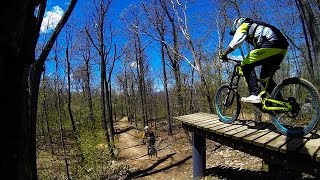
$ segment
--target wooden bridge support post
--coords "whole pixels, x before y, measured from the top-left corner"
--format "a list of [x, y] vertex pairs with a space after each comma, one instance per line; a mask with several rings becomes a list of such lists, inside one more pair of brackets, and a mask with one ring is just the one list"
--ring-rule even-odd
[[192, 150], [193, 168], [193, 179], [200, 179], [200, 178], [205, 176], [206, 164], [206, 139], [200, 135], [194, 132], [192, 134], [192, 141], [193, 145]]

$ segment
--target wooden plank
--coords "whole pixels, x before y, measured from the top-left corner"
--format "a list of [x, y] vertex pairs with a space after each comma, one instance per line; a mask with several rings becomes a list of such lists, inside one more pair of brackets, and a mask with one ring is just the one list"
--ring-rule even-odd
[[192, 120], [190, 121], [198, 122], [210, 120], [212, 121], [213, 120], [217, 121], [219, 119], [207, 116], [205, 117], [206, 116], [201, 117], [197, 116], [195, 117], [190, 117], [187, 119], [185, 120]]
[[203, 113], [195, 113], [193, 114], [186, 115], [182, 116], [185, 118], [186, 116], [187, 118], [190, 117], [200, 117], [213, 118], [217, 118], [218, 116], [213, 114]]
[[211, 122], [203, 123], [199, 126], [201, 126], [203, 128], [208, 125], [213, 124], [220, 124], [220, 122], [218, 121], [209, 121]]
[[304, 145], [304, 144], [307, 140], [308, 139], [298, 138], [294, 138], [292, 139], [285, 144], [285, 145], [280, 148], [280, 152], [285, 153], [289, 151], [294, 151], [298, 149], [300, 147]]
[[267, 134], [271, 132], [273, 130], [267, 129], [261, 129], [263, 130], [259, 130], [246, 136], [242, 138], [243, 141], [248, 143], [252, 143], [253, 141], [254, 140]]
[[203, 124], [214, 122], [217, 122], [217, 120], [209, 119], [187, 119], [182, 122], [187, 122], [192, 125], [193, 124], [197, 126]]
[[200, 129], [204, 129], [204, 130], [206, 129], [205, 126], [213, 124], [215, 124], [219, 123], [219, 121], [209, 120], [205, 122], [189, 122], [185, 121], [182, 123], [185, 123], [189, 125]]
[[248, 129], [235, 134], [231, 137], [234, 139], [239, 140], [246, 136], [259, 130], [262, 129], [269, 127], [271, 127], [271, 125], [269, 124], [261, 124], [261, 125], [259, 124], [255, 129], [251, 128], [248, 128]]
[[217, 126], [218, 121], [217, 123], [217, 121], [212, 121], [207, 123], [197, 125], [198, 128], [201, 129], [205, 130], [209, 128], [207, 128], [205, 127], [212, 125]]
[[213, 122], [219, 122], [217, 120], [209, 119], [201, 121], [190, 121], [190, 122], [195, 124], [196, 125], [203, 125]]
[[277, 151], [279, 151], [280, 147], [284, 145], [286, 143], [292, 139], [292, 137], [284, 136], [286, 135], [282, 135], [278, 137], [270, 142], [266, 145], [266, 148], [269, 149]]
[[216, 133], [222, 135], [226, 132], [228, 132], [229, 131], [240, 127], [244, 125], [231, 125], [231, 126], [221, 129], [217, 130]]
[[195, 122], [199, 122], [204, 121], [211, 120], [211, 118], [205, 117], [189, 117], [191, 116], [182, 118], [178, 119], [181, 121]]
[[[191, 117], [186, 117], [183, 118], [179, 117], [179, 119], [176, 119], [182, 122], [183, 124], [184, 122], [190, 124], [194, 123], [195, 119], [194, 121], [195, 118], [192, 119]], [[206, 118], [201, 118], [203, 119], [196, 118], [197, 122], [201, 122], [202, 121], [209, 120]]]
[[218, 120], [216, 121], [212, 121], [215, 123], [210, 124], [206, 124], [202, 125], [203, 130], [210, 130], [208, 129], [212, 128], [216, 126], [219, 126], [224, 124], [226, 123], [222, 123], [222, 122]]
[[254, 140], [253, 143], [253, 144], [261, 147], [265, 147], [266, 144], [279, 136], [280, 136], [280, 134], [272, 131], [271, 132], [259, 138]]
[[192, 123], [190, 124], [194, 123], [198, 124], [199, 123], [209, 122], [213, 120], [212, 119], [204, 117], [200, 118], [201, 117], [190, 117], [181, 119], [179, 119], [183, 122]]
[[206, 113], [202, 112], [200, 112], [196, 114], [199, 114], [200, 116], [204, 116], [215, 117], [219, 117], [215, 114]]
[[[320, 162], [320, 148], [319, 148], [316, 155], [315, 160], [319, 162]], [[315, 134], [319, 135], [320, 133], [320, 131], [319, 131]]]
[[235, 134], [245, 130], [249, 128], [246, 126], [241, 126], [241, 127], [234, 129], [223, 134], [225, 135], [223, 136], [230, 137]]
[[301, 147], [298, 151], [300, 153], [311, 157], [312, 158], [313, 158], [317, 156], [316, 152], [318, 151], [320, 144], [320, 138], [316, 138], [318, 139], [311, 139], [304, 144], [305, 145]]
[[196, 127], [200, 125], [199, 123], [206, 123], [212, 121], [218, 121], [219, 119], [217, 115], [204, 113], [197, 113], [193, 114], [185, 115], [177, 117], [174, 118], [183, 122], [187, 122], [185, 123], [193, 126], [194, 124], [198, 125]]
[[203, 127], [203, 130], [209, 131], [209, 129], [217, 126], [220, 126], [222, 124], [209, 124], [211, 125], [207, 125]]
[[174, 118], [174, 119], [181, 120], [193, 118], [210, 118], [210, 116], [203, 116], [202, 114], [196, 113], [195, 114], [191, 114], [175, 117]]
[[223, 124], [210, 128], [209, 127], [209, 131], [214, 132], [216, 132], [216, 130], [224, 128], [233, 125], [231, 124], [227, 124], [223, 123]]
[[194, 118], [214, 118], [218, 119], [218, 116], [213, 114], [203, 113], [193, 113], [195, 114], [191, 114], [175, 117], [173, 118], [179, 120]]
[[257, 129], [248, 129], [244, 131], [242, 131], [239, 133], [233, 135], [232, 138], [233, 139], [240, 140], [247, 135], [248, 135], [257, 131], [259, 130]]
[[189, 114], [181, 116], [178, 117], [184, 117], [197, 116], [202, 116], [204, 114], [199, 112], [197, 113]]

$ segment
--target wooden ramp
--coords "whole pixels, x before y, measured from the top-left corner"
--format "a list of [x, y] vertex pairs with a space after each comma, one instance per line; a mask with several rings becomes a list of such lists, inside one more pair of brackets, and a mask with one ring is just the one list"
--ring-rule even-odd
[[256, 125], [251, 121], [236, 121], [231, 124], [227, 124], [220, 122], [218, 116], [214, 114], [202, 113], [196, 113], [177, 117], [174, 117], [174, 119], [181, 121], [183, 128], [194, 133], [201, 137], [210, 139], [233, 148], [261, 158], [270, 165], [274, 165], [310, 174], [320, 178], [320, 135], [319, 137], [320, 132], [313, 135], [309, 134], [301, 138], [294, 138], [285, 136], [277, 132], [272, 124], [268, 123], [260, 123]]

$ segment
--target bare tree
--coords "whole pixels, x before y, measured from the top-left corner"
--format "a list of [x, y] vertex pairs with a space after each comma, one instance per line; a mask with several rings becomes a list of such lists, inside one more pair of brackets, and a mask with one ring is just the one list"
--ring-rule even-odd
[[71, 87], [71, 71], [70, 60], [69, 43], [71, 40], [70, 34], [69, 37], [67, 35], [66, 40], [67, 44], [66, 45], [66, 51], [65, 49], [66, 57], [67, 73], [68, 92], [68, 110], [70, 119], [72, 126], [73, 131], [76, 132], [76, 128], [74, 118], [73, 119], [72, 107], [71, 109], [72, 104]]
[[48, 138], [49, 142], [46, 142], [48, 148], [49, 145], [50, 147], [51, 153], [53, 156], [53, 145], [52, 145], [53, 143], [51, 133], [51, 131], [48, 119], [48, 113], [47, 96], [47, 84], [45, 66], [44, 68], [42, 81], [43, 95], [43, 111], [44, 115], [43, 119], [44, 118], [46, 122], [46, 129], [48, 134]]
[[175, 1], [171, 0], [172, 6], [176, 15], [177, 16], [180, 29], [184, 36], [187, 41], [190, 52], [191, 51], [195, 64], [200, 76], [200, 78], [204, 88], [204, 93], [207, 99], [207, 100], [209, 107], [210, 112], [213, 113], [214, 111], [211, 95], [210, 94], [208, 82], [206, 80], [203, 73], [202, 74], [202, 69], [200, 59], [200, 57], [195, 48], [194, 43], [190, 34], [188, 24], [188, 19], [186, 11], [187, 10], [188, 0], [186, 0], [184, 4], [182, 4], [177, 0]]
[[[170, 104], [168, 86], [168, 80], [166, 67], [165, 56], [165, 35], [166, 31], [165, 20], [165, 13], [162, 9], [158, 8], [157, 0], [155, 0], [149, 3], [153, 5], [148, 6], [144, 3], [142, 3], [143, 8], [145, 13], [146, 13], [150, 23], [152, 24], [158, 34], [158, 35], [161, 40], [160, 42], [161, 46], [161, 56], [163, 79], [164, 88], [166, 96], [166, 109], [168, 124], [168, 134], [171, 135], [172, 133], [172, 117], [170, 109]], [[181, 109], [182, 108], [179, 108], [179, 113]], [[179, 105], [179, 107], [183, 106]]]
[[[101, 103], [102, 123], [111, 156], [114, 157], [113, 146], [114, 146], [113, 139], [114, 132], [113, 128], [113, 118], [111, 102], [111, 90], [110, 77], [114, 65], [115, 59], [111, 60], [111, 67], [109, 71], [109, 75], [107, 78], [107, 60], [109, 57], [113, 44], [113, 40], [114, 32], [111, 28], [111, 24], [109, 22], [109, 40], [106, 40], [106, 34], [105, 30], [107, 14], [110, 8], [112, 0], [100, 0], [99, 2], [95, 1], [95, 5], [94, 20], [95, 23], [92, 31], [95, 31], [93, 36], [88, 27], [86, 27], [86, 32], [92, 44], [99, 54], [100, 58], [101, 84], [100, 82], [101, 88]], [[106, 113], [106, 107], [108, 113]], [[110, 125], [108, 128], [108, 124]]]
[[69, 164], [67, 160], [67, 156], [65, 144], [64, 139], [64, 135], [62, 121], [62, 106], [63, 106], [61, 101], [62, 87], [59, 87], [62, 85], [59, 85], [59, 72], [58, 68], [59, 68], [58, 60], [57, 49], [55, 49], [55, 53], [54, 57], [55, 63], [55, 71], [56, 75], [55, 82], [55, 90], [57, 94], [57, 98], [58, 114], [58, 118], [60, 134], [60, 138], [62, 149], [63, 149], [64, 159], [66, 167], [66, 172], [68, 180], [70, 179], [69, 166]]
[[314, 82], [316, 82], [318, 86], [319, 84], [320, 76], [319, 71], [317, 71], [319, 63], [320, 55], [320, 16], [319, 9], [313, 8], [316, 3], [315, 1], [297, 0], [295, 0], [296, 5], [300, 13], [300, 18], [302, 23], [303, 31], [306, 43], [307, 49], [308, 68], [311, 78], [315, 80]]
[[123, 19], [123, 20], [127, 25], [129, 32], [128, 37], [129, 35], [130, 41], [129, 43], [132, 45], [132, 52], [133, 54], [132, 59], [134, 59], [135, 67], [135, 73], [137, 77], [138, 87], [138, 91], [140, 98], [141, 107], [142, 121], [143, 126], [146, 126], [148, 122], [147, 115], [148, 114], [146, 106], [146, 101], [147, 97], [146, 90], [146, 81], [145, 77], [147, 73], [146, 58], [146, 52], [145, 51], [146, 47], [143, 42], [142, 38], [141, 29], [144, 31], [143, 29], [145, 28], [142, 24], [142, 22], [140, 18], [141, 14], [139, 14], [140, 10], [139, 7], [135, 6], [131, 6], [125, 13], [126, 17], [121, 19]]
[[182, 115], [183, 103], [182, 82], [181, 78], [180, 61], [181, 57], [179, 53], [178, 29], [179, 28], [177, 24], [177, 18], [175, 17], [175, 13], [171, 12], [170, 11], [169, 7], [170, 3], [168, 0], [159, 0], [162, 8], [164, 11], [170, 23], [171, 27], [172, 36], [173, 42], [173, 47], [169, 49], [168, 43], [164, 43], [167, 55], [170, 61], [173, 70], [176, 83], [176, 89], [178, 104], [179, 108], [178, 113], [178, 115]]
[[91, 77], [90, 62], [92, 58], [91, 52], [91, 48], [90, 41], [88, 37], [84, 37], [85, 40], [84, 45], [83, 47], [80, 47], [81, 54], [83, 61], [84, 59], [85, 67], [85, 74], [84, 87], [85, 91], [84, 91], [86, 96], [87, 102], [89, 108], [88, 119], [92, 122], [94, 122], [94, 115], [92, 97], [91, 92], [90, 79]]

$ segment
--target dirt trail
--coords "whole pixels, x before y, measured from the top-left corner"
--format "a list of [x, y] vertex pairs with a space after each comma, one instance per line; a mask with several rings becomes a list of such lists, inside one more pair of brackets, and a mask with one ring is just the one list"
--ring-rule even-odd
[[131, 176], [132, 179], [146, 179], [150, 180], [155, 179], [160, 179], [185, 180], [192, 179], [192, 169], [191, 150], [187, 153], [176, 150], [174, 146], [168, 142], [164, 141], [161, 137], [157, 137], [157, 141], [155, 145], [158, 151], [158, 156], [156, 157], [149, 158], [147, 154], [146, 146], [142, 144], [140, 140], [142, 132], [135, 129], [128, 123], [126, 117], [117, 122], [115, 127], [119, 133], [116, 138], [118, 139], [119, 156], [119, 160], [131, 166], [135, 171]]

